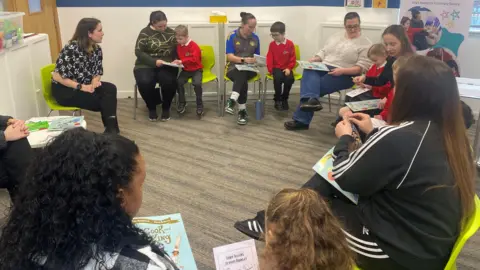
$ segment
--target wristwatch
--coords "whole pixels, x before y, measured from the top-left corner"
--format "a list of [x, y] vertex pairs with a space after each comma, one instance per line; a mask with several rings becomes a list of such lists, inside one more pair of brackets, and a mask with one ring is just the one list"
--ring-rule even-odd
[[241, 59], [241, 63], [244, 63], [245, 62], [245, 58], [243, 56]]
[[77, 83], [77, 87], [76, 85], [75, 90], [79, 91], [80, 89], [81, 91], [82, 86], [83, 85], [79, 83], [78, 85]]

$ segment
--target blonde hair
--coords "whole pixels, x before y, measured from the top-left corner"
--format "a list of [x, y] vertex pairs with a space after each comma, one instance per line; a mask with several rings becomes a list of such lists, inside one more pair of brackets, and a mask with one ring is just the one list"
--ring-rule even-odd
[[373, 56], [387, 56], [387, 52], [385, 47], [383, 44], [377, 43], [379, 44], [374, 44], [369, 48], [368, 53], [368, 57], [370, 58]]
[[181, 36], [188, 36], [188, 27], [184, 25], [178, 25], [175, 29], [175, 31], [176, 35]]
[[346, 239], [339, 222], [333, 215], [325, 201], [321, 199], [315, 191], [308, 189], [284, 189], [274, 196], [268, 206], [266, 213], [266, 244], [262, 258], [265, 262], [266, 266], [276, 270], [310, 270], [314, 269], [331, 270], [338, 270], [353, 269], [354, 263], [353, 254], [347, 244]]

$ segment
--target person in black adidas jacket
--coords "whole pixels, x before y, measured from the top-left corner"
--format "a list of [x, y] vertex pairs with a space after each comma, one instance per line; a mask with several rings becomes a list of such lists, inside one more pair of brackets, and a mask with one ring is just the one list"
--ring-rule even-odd
[[[474, 185], [475, 167], [462, 116], [457, 83], [450, 69], [440, 61], [422, 56], [412, 56], [397, 75], [396, 95], [393, 102], [391, 114], [392, 124], [378, 129], [373, 129], [368, 115], [358, 114], [339, 123], [336, 128], [336, 134], [339, 140], [334, 149], [334, 160], [333, 177], [343, 190], [359, 195], [358, 206], [352, 203], [319, 175], [314, 175], [304, 186], [315, 190], [324, 198], [329, 201], [334, 213], [344, 224], [346, 237], [351, 249], [357, 253], [357, 264], [363, 269], [373, 270], [377, 269], [388, 270], [404, 269], [433, 270], [444, 268], [461, 229], [462, 221], [473, 213], [475, 190]], [[235, 228], [252, 237], [260, 237], [254, 228], [264, 228], [261, 211], [255, 218], [236, 223]], [[351, 151], [352, 135], [352, 122], [369, 136], [359, 150]]]

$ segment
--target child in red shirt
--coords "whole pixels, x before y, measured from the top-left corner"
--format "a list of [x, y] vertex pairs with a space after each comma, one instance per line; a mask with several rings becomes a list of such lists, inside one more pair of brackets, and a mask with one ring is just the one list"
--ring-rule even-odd
[[[288, 99], [291, 88], [294, 82], [293, 71], [292, 71], [296, 63], [295, 47], [292, 41], [285, 38], [285, 24], [281, 22], [275, 22], [270, 29], [271, 35], [274, 40], [270, 44], [266, 59], [268, 72], [272, 74], [275, 92], [274, 100], [275, 102], [275, 110], [289, 110]], [[283, 93], [282, 90], [282, 83], [283, 85]]]
[[203, 114], [202, 90], [203, 68], [201, 60], [201, 50], [197, 44], [188, 37], [188, 29], [185, 25], [180, 25], [175, 28], [176, 38], [178, 44], [176, 49], [179, 60], [172, 61], [174, 64], [183, 65], [183, 70], [181, 71], [177, 80], [178, 84], [178, 95], [179, 103], [177, 109], [177, 113], [183, 114], [186, 108], [185, 91], [184, 85], [191, 77], [196, 97], [196, 102], [197, 108], [196, 113], [200, 118]]

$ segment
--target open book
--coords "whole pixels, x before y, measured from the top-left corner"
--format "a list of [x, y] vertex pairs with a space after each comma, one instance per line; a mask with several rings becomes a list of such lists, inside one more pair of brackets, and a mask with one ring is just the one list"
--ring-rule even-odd
[[373, 100], [369, 100], [354, 102], [346, 102], [345, 105], [349, 107], [353, 112], [357, 112], [370, 110], [379, 109], [379, 105], [380, 99], [371, 99]]
[[163, 246], [164, 250], [172, 259], [179, 269], [188, 270], [196, 270], [197, 268], [184, 226], [181, 214], [175, 214], [160, 216], [142, 217], [134, 218], [133, 223], [139, 228], [145, 231], [154, 241], [156, 243]]
[[240, 71], [251, 71], [257, 73], [259, 73], [259, 71], [256, 65], [252, 64], [235, 64], [235, 67]]
[[266, 57], [264, 56], [259, 55], [255, 54], [254, 53], [254, 57], [256, 60], [256, 64], [260, 66], [265, 66], [266, 64]]
[[84, 120], [84, 116], [75, 116], [73, 117], [64, 117], [53, 120], [49, 125], [48, 130], [51, 131], [60, 131], [83, 126], [81, 125]]
[[297, 61], [300, 66], [302, 69], [306, 69], [322, 71], [330, 71], [330, 70], [324, 63], [318, 62], [301, 61]]
[[334, 147], [333, 147], [313, 166], [313, 170], [319, 174], [323, 178], [335, 188], [339, 191], [354, 203], [358, 205], [358, 195], [348, 192], [342, 189], [336, 182], [332, 175], [333, 163], [333, 153]]
[[370, 91], [372, 89], [366, 88], [358, 88], [347, 92], [346, 95], [350, 97], [355, 97], [366, 92]]
[[167, 62], [162, 62], [163, 66], [164, 65], [180, 68], [181, 68], [185, 67], [182, 65], [178, 65], [173, 63]]

